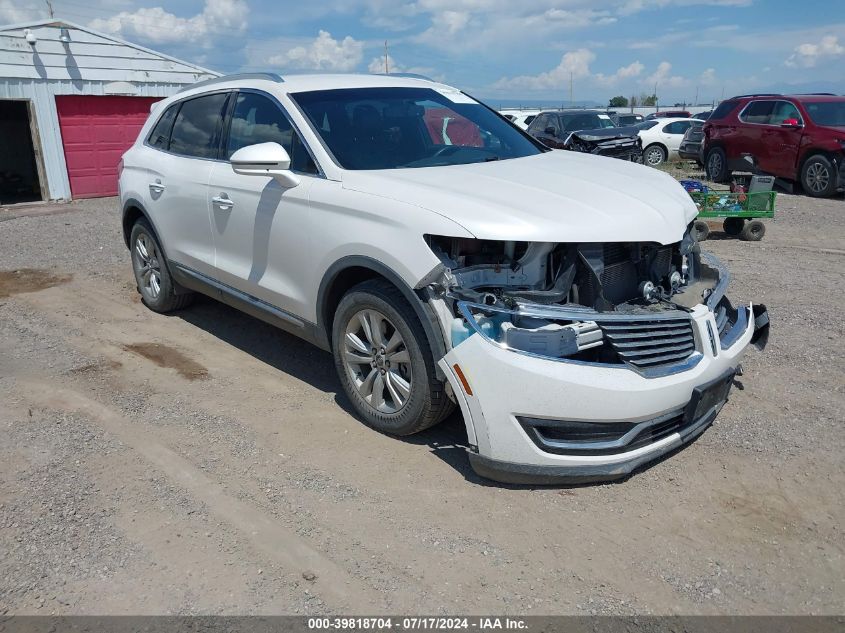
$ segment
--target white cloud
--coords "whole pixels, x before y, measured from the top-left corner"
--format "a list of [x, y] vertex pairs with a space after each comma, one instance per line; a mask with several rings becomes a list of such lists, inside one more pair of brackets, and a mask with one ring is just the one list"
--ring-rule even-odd
[[704, 71], [703, 71], [699, 77], [699, 83], [705, 86], [711, 86], [717, 83], [716, 72], [714, 68], [708, 68]]
[[801, 44], [795, 48], [793, 53], [785, 62], [786, 66], [808, 68], [813, 67], [821, 60], [838, 57], [845, 54], [845, 46], [841, 45], [837, 36], [829, 35], [823, 36], [818, 44], [806, 43]]
[[638, 61], [636, 61], [626, 66], [621, 67], [611, 75], [605, 75], [599, 72], [595, 76], [597, 83], [603, 86], [613, 86], [623, 80], [639, 76], [645, 68], [643, 64]]
[[320, 30], [317, 37], [306, 45], [296, 46], [282, 53], [269, 57], [266, 61], [268, 65], [284, 68], [303, 70], [326, 70], [342, 72], [347, 72], [355, 69], [363, 59], [364, 43], [347, 35], [343, 40], [335, 40], [329, 32]]
[[[430, 76], [434, 73], [434, 69], [430, 67], [406, 66], [398, 61], [388, 54], [387, 59], [389, 72], [392, 74], [399, 73], [406, 73], [417, 74], [426, 76]], [[385, 59], [383, 55], [372, 59], [368, 66], [368, 72], [375, 74], [384, 74], [385, 70]]]
[[245, 0], [206, 0], [202, 13], [186, 18], [177, 16], [160, 7], [141, 8], [133, 12], [124, 11], [108, 18], [94, 20], [89, 24], [93, 29], [131, 39], [138, 39], [158, 44], [197, 43], [209, 49], [214, 43], [212, 36], [225, 34], [230, 35], [239, 35], [246, 31], [247, 24], [248, 6]]
[[682, 87], [688, 85], [689, 81], [683, 77], [671, 75], [672, 64], [666, 61], [662, 61], [658, 66], [654, 73], [643, 79], [643, 84], [647, 86], [654, 86], [655, 84], [659, 87]]
[[0, 0], [0, 24], [12, 24], [30, 21], [47, 17], [45, 11], [39, 11], [30, 7], [25, 8], [20, 6], [20, 3], [12, 0]]
[[503, 78], [497, 81], [493, 87], [497, 89], [522, 89], [529, 90], [560, 89], [568, 85], [570, 78], [582, 78], [591, 74], [589, 66], [595, 59], [595, 55], [592, 51], [583, 48], [563, 54], [560, 64], [552, 70], [536, 75], [526, 75], [509, 78]]

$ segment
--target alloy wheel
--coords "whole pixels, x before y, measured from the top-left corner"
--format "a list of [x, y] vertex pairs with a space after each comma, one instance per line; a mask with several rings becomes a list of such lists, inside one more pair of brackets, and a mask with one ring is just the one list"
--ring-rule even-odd
[[708, 171], [711, 178], [715, 178], [719, 176], [722, 172], [722, 158], [718, 153], [714, 152], [710, 156], [708, 160]]
[[826, 190], [830, 181], [830, 175], [826, 166], [820, 163], [813, 163], [808, 166], [806, 174], [806, 182], [810, 189], [815, 193], [820, 193]]
[[653, 166], [661, 164], [663, 161], [663, 151], [659, 148], [652, 148], [647, 152], [646, 156], [646, 160], [648, 164]]
[[353, 315], [345, 329], [343, 349], [343, 362], [348, 375], [363, 400], [378, 412], [390, 414], [399, 412], [407, 403], [411, 394], [412, 378], [410, 352], [400, 332], [385, 315], [375, 309], [364, 309]]
[[137, 237], [133, 254], [133, 261], [142, 291], [152, 299], [156, 299], [161, 291], [161, 264], [158, 251], [155, 244], [151, 238], [142, 232]]

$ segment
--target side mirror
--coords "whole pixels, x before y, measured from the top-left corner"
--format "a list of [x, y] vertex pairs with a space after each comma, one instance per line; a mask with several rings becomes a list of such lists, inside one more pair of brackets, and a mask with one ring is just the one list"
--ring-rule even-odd
[[267, 142], [244, 147], [233, 153], [230, 159], [230, 163], [234, 172], [242, 175], [263, 176], [269, 176], [275, 178], [279, 183], [288, 188], [297, 186], [300, 182], [300, 178], [290, 171], [290, 158], [287, 152], [280, 144], [273, 142]]
[[553, 137], [556, 136], [556, 129], [553, 127], [546, 127], [544, 131], [545, 134]]
[[799, 120], [794, 118], [784, 119], [781, 123], [781, 127], [787, 127], [794, 128], [801, 127], [801, 124]]

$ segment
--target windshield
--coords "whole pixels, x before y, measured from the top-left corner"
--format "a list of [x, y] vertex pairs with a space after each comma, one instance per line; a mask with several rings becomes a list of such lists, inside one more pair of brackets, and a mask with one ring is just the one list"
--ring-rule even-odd
[[640, 130], [646, 130], [650, 129], [658, 124], [659, 122], [655, 120], [648, 120], [636, 124], [632, 126]]
[[845, 127], [845, 101], [831, 101], [827, 102], [803, 102], [804, 107], [812, 121], [818, 125], [826, 126]]
[[426, 167], [475, 163], [536, 155], [546, 151], [515, 127], [484, 106], [455, 89], [398, 88], [375, 88], [341, 89], [291, 94], [341, 167], [352, 170], [369, 170]]
[[609, 116], [592, 113], [565, 113], [560, 115], [560, 119], [563, 125], [563, 131], [567, 132], [589, 130], [608, 128], [615, 126]]

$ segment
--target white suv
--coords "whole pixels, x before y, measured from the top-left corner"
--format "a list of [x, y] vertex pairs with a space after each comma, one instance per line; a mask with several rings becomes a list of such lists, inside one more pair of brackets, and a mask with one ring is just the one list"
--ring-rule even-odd
[[397, 76], [329, 75], [282, 77], [261, 74], [224, 77], [201, 83], [157, 104], [134, 146], [123, 155], [120, 183], [124, 235], [143, 302], [160, 313], [185, 307], [194, 292], [205, 293], [332, 351], [342, 387], [361, 419], [381, 432], [407, 436], [438, 423], [458, 404], [465, 419], [471, 464], [483, 476], [511, 483], [614, 479], [696, 437], [711, 423], [725, 401], [748, 343], [766, 343], [768, 319], [764, 306], [732, 306], [725, 296], [727, 271], [700, 252], [689, 231], [697, 209], [683, 188], [665, 173], [630, 163], [585, 154], [548, 150], [488, 108], [455, 88], [418, 78]]

